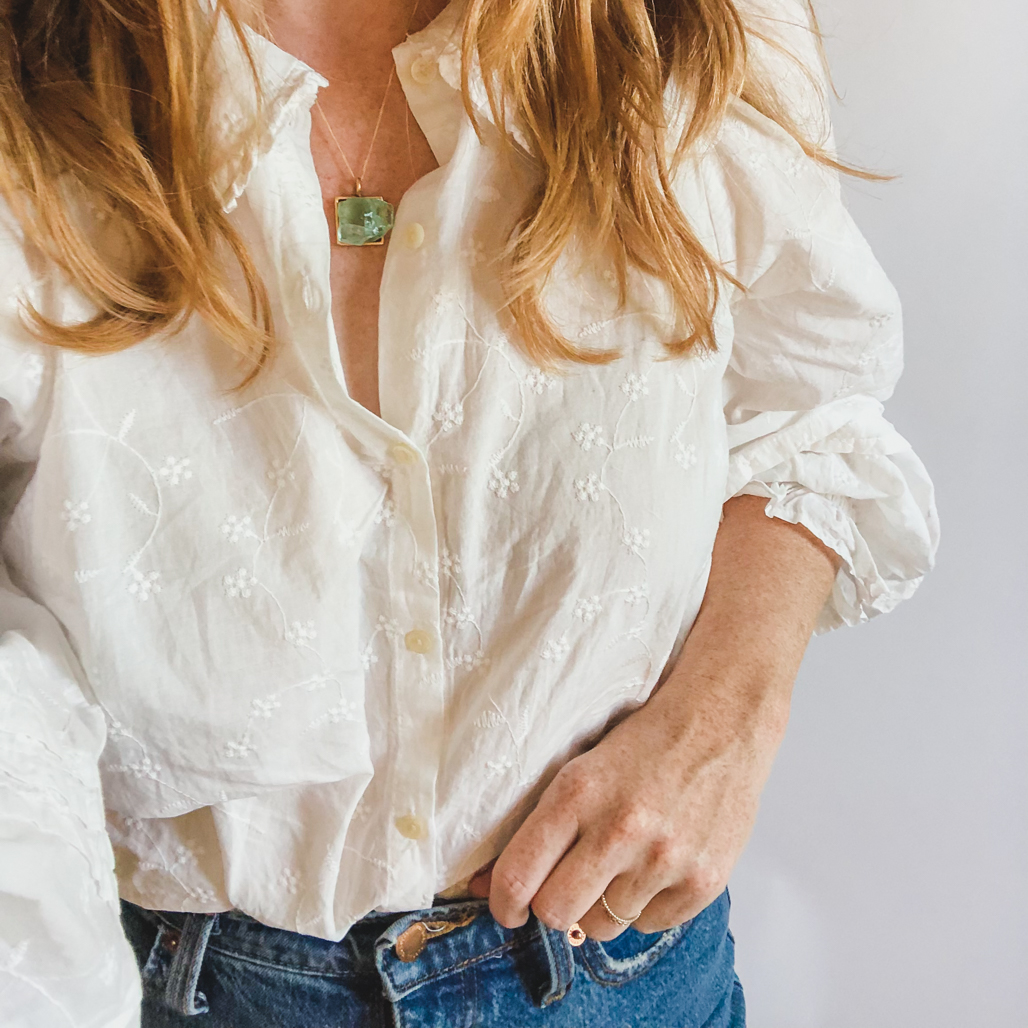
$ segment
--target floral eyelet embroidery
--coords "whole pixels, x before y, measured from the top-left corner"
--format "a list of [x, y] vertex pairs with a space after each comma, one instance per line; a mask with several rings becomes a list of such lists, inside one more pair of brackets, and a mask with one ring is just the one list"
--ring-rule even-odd
[[540, 653], [541, 659], [548, 661], [559, 661], [566, 657], [570, 650], [570, 644], [565, 634], [554, 640], [550, 640], [545, 643]]
[[397, 509], [394, 501], [390, 499], [385, 499], [374, 517], [374, 523], [390, 528], [395, 525], [397, 518]]
[[64, 508], [60, 516], [66, 525], [67, 531], [74, 533], [81, 527], [91, 522], [91, 515], [88, 502], [83, 501], [76, 503], [70, 500], [64, 500]]
[[452, 607], [447, 609], [444, 614], [444, 622], [451, 627], [457, 628], [474, 623], [474, 617], [472, 611], [466, 606], [460, 609]]
[[295, 479], [294, 472], [290, 469], [288, 460], [274, 460], [266, 475], [268, 479], [276, 489], [284, 488], [287, 484]]
[[516, 470], [505, 472], [494, 468], [489, 475], [488, 487], [498, 498], [505, 499], [519, 491], [518, 474]]
[[399, 637], [401, 633], [400, 624], [396, 619], [384, 615], [380, 615], [377, 620], [377, 628], [385, 634], [390, 639], [395, 639]]
[[297, 893], [299, 886], [299, 877], [291, 868], [283, 868], [278, 877], [278, 884], [283, 890], [292, 895]]
[[273, 712], [281, 708], [281, 701], [276, 697], [268, 697], [266, 698], [256, 698], [251, 701], [251, 706], [250, 711], [252, 717], [262, 719], [268, 719], [272, 716]]
[[249, 569], [240, 567], [236, 573], [223, 576], [223, 586], [226, 593], [230, 598], [249, 598], [257, 581]]
[[525, 376], [525, 384], [528, 389], [536, 395], [540, 395], [556, 387], [557, 383], [557, 379], [552, 375], [538, 368], [534, 368]]
[[462, 565], [459, 555], [454, 554], [444, 546], [440, 554], [439, 562], [441, 571], [452, 578], [456, 578], [460, 576], [462, 572]]
[[45, 363], [43, 357], [38, 354], [27, 354], [24, 360], [24, 378], [31, 384], [37, 386], [42, 382], [43, 373], [45, 369]]
[[455, 670], [472, 671], [489, 665], [490, 660], [483, 651], [480, 649], [470, 653], [456, 654], [446, 661], [446, 666], [451, 670]]
[[581, 599], [577, 602], [573, 611], [573, 617], [582, 621], [587, 624], [590, 623], [602, 612], [602, 608], [599, 595], [593, 597]]
[[627, 375], [621, 387], [622, 392], [628, 397], [629, 401], [635, 401], [644, 395], [648, 395], [649, 391], [645, 378], [641, 375], [633, 372]]
[[352, 700], [342, 699], [328, 709], [322, 717], [315, 724], [326, 723], [337, 724], [343, 721], [359, 721], [359, 711], [356, 703]]
[[248, 514], [241, 517], [230, 515], [221, 523], [221, 532], [229, 542], [233, 544], [237, 543], [246, 536], [254, 535], [252, 528], [252, 519]]
[[158, 780], [163, 771], [162, 767], [148, 756], [144, 755], [136, 761], [128, 762], [112, 767], [111, 771], [127, 774], [133, 777], [141, 779]]
[[598, 475], [590, 473], [587, 477], [575, 479], [573, 484], [576, 496], [579, 501], [587, 502], [594, 502], [598, 500], [601, 488], [601, 483]]
[[294, 621], [285, 632], [285, 638], [288, 643], [295, 646], [302, 646], [318, 637], [314, 621], [309, 620], [305, 622]]
[[191, 459], [186, 457], [180, 458], [172, 456], [168, 456], [161, 467], [157, 469], [158, 478], [168, 485], [174, 487], [184, 481], [192, 478]]
[[675, 440], [674, 459], [683, 469], [688, 470], [695, 466], [698, 460], [697, 447], [694, 443], [683, 444], [680, 440]]
[[471, 240], [464, 248], [461, 254], [463, 258], [471, 267], [475, 267], [487, 261], [488, 257], [488, 253], [484, 244], [478, 240]]
[[441, 433], [449, 433], [462, 426], [464, 419], [463, 403], [459, 402], [445, 402], [434, 412], [433, 419], [439, 426]]
[[603, 446], [605, 441], [603, 426], [594, 425], [584, 421], [572, 434], [574, 441], [586, 452], [590, 451], [594, 446]]
[[130, 580], [127, 586], [127, 592], [140, 602], [147, 602], [151, 595], [161, 592], [160, 573], [155, 571], [144, 573], [134, 569], [129, 569]]
[[508, 759], [492, 761], [485, 762], [487, 777], [493, 778], [501, 776], [513, 770], [515, 765], [512, 760]]
[[622, 537], [623, 542], [634, 555], [639, 556], [650, 546], [650, 533], [649, 529], [642, 529], [632, 527], [625, 530]]

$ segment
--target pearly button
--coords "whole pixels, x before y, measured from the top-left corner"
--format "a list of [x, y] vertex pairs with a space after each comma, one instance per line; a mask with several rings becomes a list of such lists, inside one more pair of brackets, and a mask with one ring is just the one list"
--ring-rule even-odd
[[410, 75], [414, 82], [421, 85], [427, 85], [436, 77], [438, 66], [435, 57], [429, 54], [423, 54], [415, 59], [410, 66]]
[[421, 654], [427, 654], [431, 652], [434, 646], [434, 639], [430, 632], [420, 629], [415, 629], [404, 635], [404, 642], [406, 649], [414, 653]]
[[389, 455], [394, 462], [399, 465], [408, 466], [415, 465], [418, 461], [418, 453], [411, 447], [403, 443], [399, 443], [392, 446], [389, 451]]
[[425, 238], [425, 231], [423, 225], [417, 222], [410, 222], [402, 229], [402, 240], [405, 246], [412, 250], [416, 250], [420, 248], [424, 242]]
[[413, 840], [422, 840], [428, 837], [428, 825], [424, 818], [411, 814], [396, 817], [394, 823], [396, 828], [405, 838]]

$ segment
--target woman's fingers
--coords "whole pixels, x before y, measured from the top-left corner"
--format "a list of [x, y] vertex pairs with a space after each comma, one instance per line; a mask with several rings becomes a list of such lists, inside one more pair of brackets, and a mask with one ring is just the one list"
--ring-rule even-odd
[[542, 922], [555, 929], [565, 930], [576, 921], [585, 929], [582, 919], [590, 912], [611, 879], [631, 863], [631, 855], [621, 846], [614, 844], [594, 828], [582, 836], [570, 851], [565, 854], [547, 878], [531, 903], [532, 910]]
[[620, 874], [613, 878], [601, 892], [601, 896], [577, 922], [589, 937], [602, 941], [608, 941], [620, 935], [628, 926], [617, 923], [607, 912], [603, 905], [604, 897], [613, 914], [627, 920], [634, 920], [647, 907], [654, 895], [655, 888], [641, 883], [634, 875]]
[[655, 894], [678, 878], [677, 851], [669, 844], [664, 814], [657, 805], [619, 794], [624, 783], [607, 762], [599, 758], [607, 753], [602, 747], [566, 765], [544, 792], [537, 805], [499, 857], [491, 873], [490, 906], [496, 920], [510, 929], [526, 922], [530, 908], [543, 923], [562, 931], [577, 921], [594, 938], [613, 938], [620, 927], [597, 907], [602, 893], [616, 880], [623, 907], [636, 902], [635, 914]]
[[491, 914], [503, 926], [509, 928], [519, 927], [527, 921], [531, 903], [555, 866], [574, 844], [578, 833], [578, 821], [572, 808], [549, 797], [553, 784], [540, 799], [539, 803], [501, 853], [491, 871], [489, 898]]
[[725, 889], [725, 883], [719, 876], [698, 873], [680, 883], [662, 890], [652, 897], [633, 926], [640, 932], [649, 933], [665, 930], [695, 917], [718, 898]]

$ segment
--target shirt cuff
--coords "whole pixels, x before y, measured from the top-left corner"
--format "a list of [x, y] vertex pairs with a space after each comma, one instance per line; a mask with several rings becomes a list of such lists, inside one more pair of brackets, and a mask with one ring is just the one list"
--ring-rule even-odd
[[933, 565], [938, 543], [938, 526], [931, 483], [922, 464], [908, 447], [893, 453], [875, 453], [867, 440], [852, 440], [851, 452], [836, 452], [840, 441], [836, 436], [830, 452], [806, 451], [792, 456], [746, 483], [734, 495], [766, 496], [765, 514], [806, 528], [843, 561], [830, 596], [818, 619], [817, 635], [843, 625], [854, 625], [891, 610], [914, 593], [925, 574]]

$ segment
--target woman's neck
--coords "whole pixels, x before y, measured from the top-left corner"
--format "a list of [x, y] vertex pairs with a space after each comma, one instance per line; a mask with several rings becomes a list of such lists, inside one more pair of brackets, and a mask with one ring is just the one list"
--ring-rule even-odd
[[306, 62], [329, 79], [330, 83], [344, 88], [385, 78], [392, 64], [391, 51], [409, 32], [421, 29], [446, 6], [447, 0], [333, 0], [267, 0], [265, 12], [272, 39], [280, 46]]

